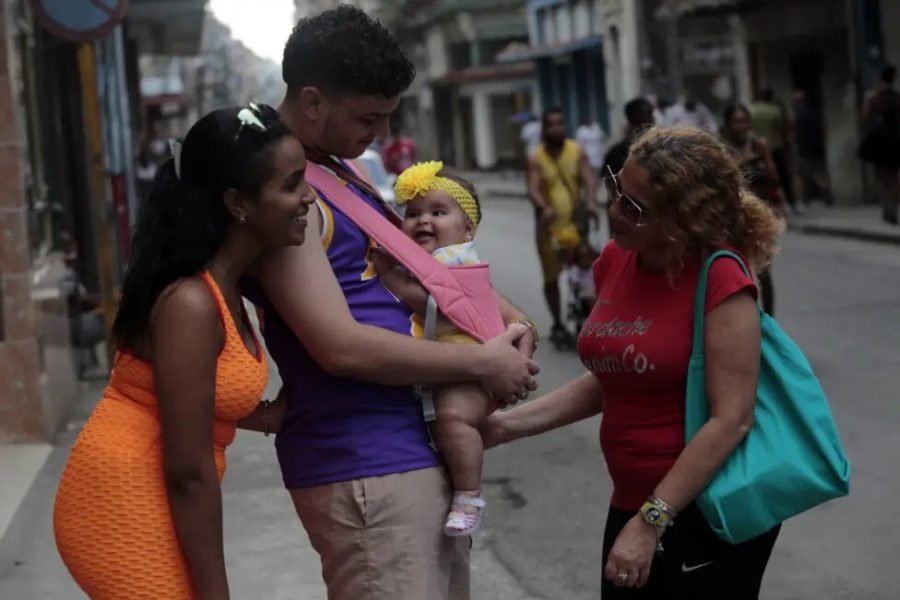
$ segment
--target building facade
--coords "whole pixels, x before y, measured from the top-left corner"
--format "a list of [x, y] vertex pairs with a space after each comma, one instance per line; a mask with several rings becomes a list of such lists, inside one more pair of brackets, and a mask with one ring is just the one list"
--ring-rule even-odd
[[608, 105], [603, 47], [603, 25], [602, 2], [594, 0], [561, 1], [551, 0], [530, 0], [529, 5], [530, 41], [529, 57], [537, 64], [542, 103], [545, 108], [552, 106], [562, 107], [571, 131], [584, 121], [596, 121], [609, 132]]
[[[127, 257], [130, 229], [137, 211], [134, 157], [143, 126], [139, 87], [138, 56], [143, 50], [161, 54], [197, 51], [206, 0], [183, 0], [175, 4], [161, 0], [130, 0], [124, 21], [100, 36], [75, 42], [50, 32], [26, 0], [0, 0], [0, 175], [4, 181], [0, 199], [0, 443], [52, 439], [77, 394], [78, 340], [86, 337], [79, 315], [94, 313], [102, 323], [97, 341], [102, 345], [104, 324], [107, 331], [115, 314], [117, 290]], [[84, 309], [81, 301], [89, 296], [98, 309]]]
[[534, 65], [529, 63], [503, 64], [497, 58], [510, 45], [525, 45], [528, 37], [527, 9], [520, 0], [498, 0], [488, 3], [471, 0], [438, 0], [420, 4], [413, 17], [396, 23], [395, 28], [417, 66], [417, 79], [403, 99], [399, 119], [402, 129], [418, 141], [420, 157], [436, 157], [457, 167], [486, 169], [519, 165], [524, 159], [517, 116], [539, 108]]
[[777, 97], [788, 107], [793, 90], [803, 90], [819, 108], [825, 123], [827, 160], [837, 201], [843, 203], [861, 203], [870, 199], [866, 170], [856, 157], [861, 125], [859, 118], [861, 101], [866, 89], [874, 85], [882, 64], [900, 61], [900, 43], [895, 32], [900, 19], [900, 2], [874, 0], [662, 0], [654, 9], [654, 29], [668, 33], [668, 42], [660, 47], [672, 57], [662, 89], [691, 94], [707, 103], [721, 114], [721, 109], [736, 102], [749, 103], [761, 89], [772, 89]]

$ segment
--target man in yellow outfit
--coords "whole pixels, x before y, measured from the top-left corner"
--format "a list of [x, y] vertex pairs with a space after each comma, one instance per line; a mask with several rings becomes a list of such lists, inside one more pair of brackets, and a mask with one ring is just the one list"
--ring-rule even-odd
[[567, 330], [562, 319], [559, 280], [563, 267], [563, 254], [574, 250], [587, 234], [589, 219], [598, 217], [599, 210], [596, 204], [596, 176], [585, 153], [574, 140], [568, 138], [565, 118], [561, 108], [551, 108], [544, 113], [542, 123], [542, 143], [528, 159], [528, 195], [535, 208], [537, 244], [543, 275], [543, 292], [553, 319], [552, 341], [558, 347], [571, 345], [574, 339], [572, 333]]

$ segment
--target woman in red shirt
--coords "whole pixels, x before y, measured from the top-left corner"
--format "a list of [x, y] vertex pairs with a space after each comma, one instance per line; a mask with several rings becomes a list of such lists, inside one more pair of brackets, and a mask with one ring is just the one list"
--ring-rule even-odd
[[705, 352], [711, 418], [686, 447], [684, 441], [685, 388], [693, 322], [693, 299], [703, 259], [716, 249], [729, 248], [741, 253], [757, 271], [769, 262], [783, 224], [769, 207], [746, 190], [739, 165], [725, 144], [709, 133], [694, 128], [650, 129], [637, 139], [620, 174], [606, 174], [613, 238], [593, 267], [598, 300], [578, 339], [579, 357], [589, 372], [559, 389], [521, 407], [491, 416], [485, 442], [492, 445], [547, 431], [603, 412], [599, 439], [614, 486], [604, 538], [603, 599], [628, 598], [654, 599], [757, 598], [762, 577], [779, 529], [739, 545], [731, 545], [716, 537], [693, 502], [747, 433], [752, 425], [760, 355], [760, 327], [756, 303], [757, 287], [734, 260], [717, 260], [710, 270], [706, 295]]

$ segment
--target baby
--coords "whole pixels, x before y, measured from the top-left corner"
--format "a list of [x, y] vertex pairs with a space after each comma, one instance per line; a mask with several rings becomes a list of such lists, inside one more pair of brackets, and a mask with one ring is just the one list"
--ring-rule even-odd
[[596, 294], [593, 276], [593, 265], [599, 254], [588, 242], [582, 241], [575, 249], [566, 272], [570, 291], [572, 295], [572, 302], [578, 329], [589, 316], [596, 300]]
[[[480, 262], [472, 242], [481, 217], [480, 203], [471, 184], [461, 178], [438, 174], [443, 166], [441, 162], [428, 162], [411, 166], [399, 176], [395, 187], [397, 203], [407, 205], [401, 227], [403, 232], [440, 261], [449, 265], [473, 264]], [[484, 448], [478, 427], [497, 406], [479, 384], [462, 383], [435, 388], [434, 395], [436, 414], [435, 441], [446, 462], [455, 491], [445, 526], [447, 536], [467, 536], [480, 526], [485, 503], [480, 493]], [[373, 261], [384, 285], [401, 301], [416, 313], [414, 319], [420, 327], [427, 308], [428, 292], [418, 281], [383, 252], [375, 251]], [[442, 316], [438, 321], [436, 337], [440, 341], [459, 343], [478, 343], [473, 338], [458, 329]]]

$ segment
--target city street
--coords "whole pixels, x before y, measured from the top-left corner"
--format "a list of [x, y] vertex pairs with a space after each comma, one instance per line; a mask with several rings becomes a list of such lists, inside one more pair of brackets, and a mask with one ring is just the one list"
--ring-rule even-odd
[[[788, 233], [774, 268], [779, 320], [806, 352], [827, 390], [854, 470], [851, 495], [786, 523], [765, 579], [763, 598], [774, 600], [811, 599], [888, 600], [900, 589], [897, 559], [900, 554], [900, 532], [891, 511], [900, 493], [896, 462], [900, 449], [897, 373], [900, 369], [900, 257], [897, 246]], [[598, 418], [489, 452], [484, 486], [489, 503], [485, 530], [477, 536], [473, 556], [473, 598], [488, 600], [583, 600], [599, 598], [601, 538], [610, 485], [597, 442]], [[224, 492], [226, 549], [233, 598], [324, 600], [317, 561], [284, 493], [270, 441], [260, 435], [241, 434], [230, 452]], [[53, 455], [33, 487], [0, 546], [0, 598], [12, 600], [65, 600], [82, 597], [67, 575], [55, 551], [50, 524], [53, 496], [69, 443], [100, 388], [94, 385]], [[492, 262], [495, 285], [537, 319], [543, 331], [550, 327], [540, 294], [540, 275], [533, 245], [531, 207], [521, 199], [488, 200], [478, 240], [481, 256]], [[541, 390], [548, 391], [583, 372], [576, 356], [544, 345], [539, 352]]]
[[[783, 529], [765, 579], [762, 597], [768, 600], [819, 599], [896, 599], [900, 584], [896, 558], [900, 555], [900, 533], [886, 521], [881, 505], [900, 495], [896, 461], [900, 453], [900, 415], [897, 379], [900, 362], [900, 250], [896, 245], [876, 244], [787, 233], [774, 266], [777, 312], [780, 324], [804, 350], [827, 391], [853, 470], [850, 496], [789, 521]], [[596, 598], [600, 580], [602, 531], [611, 488], [598, 445], [598, 418], [489, 452], [486, 487], [491, 507], [485, 537], [487, 546], [530, 595], [551, 600]], [[489, 207], [479, 237], [482, 254], [494, 263], [493, 277], [497, 286], [541, 321], [543, 331], [549, 327], [539, 294], [538, 263], [531, 245], [531, 211], [526, 205], [505, 200]], [[542, 390], [549, 390], [584, 372], [574, 354], [559, 354], [546, 344], [540, 351]]]

